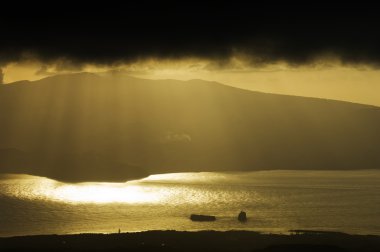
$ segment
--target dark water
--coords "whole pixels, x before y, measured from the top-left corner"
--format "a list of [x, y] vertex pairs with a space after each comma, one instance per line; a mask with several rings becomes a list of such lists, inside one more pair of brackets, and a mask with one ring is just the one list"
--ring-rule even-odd
[[[380, 171], [367, 170], [365, 171], [276, 171], [229, 173], [186, 173], [154, 175], [142, 180], [131, 181], [126, 183], [91, 183], [67, 184], [45, 178], [26, 175], [0, 175], [0, 236], [7, 236], [35, 234], [98, 232], [116, 232], [119, 228], [123, 231], [164, 230], [221, 230], [242, 229], [266, 232], [286, 232], [290, 229], [309, 229], [337, 231], [361, 234], [380, 234]], [[201, 223], [190, 221], [188, 217], [193, 213], [216, 215], [218, 221]], [[249, 219], [247, 223], [239, 223], [236, 218], [240, 210], [246, 210]]]

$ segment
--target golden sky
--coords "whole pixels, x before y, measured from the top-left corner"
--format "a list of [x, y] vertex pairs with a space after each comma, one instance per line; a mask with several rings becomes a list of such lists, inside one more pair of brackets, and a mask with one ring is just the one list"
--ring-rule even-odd
[[253, 65], [239, 57], [233, 57], [229, 61], [218, 62], [193, 58], [176, 60], [162, 60], [148, 59], [133, 63], [110, 66], [83, 65], [79, 67], [63, 61], [48, 65], [35, 61], [28, 61], [9, 64], [3, 68], [4, 83], [9, 83], [21, 80], [37, 80], [54, 74], [78, 72], [82, 71], [100, 73], [112, 70], [124, 71], [131, 76], [152, 79], [176, 79], [181, 80], [200, 79], [214, 81], [245, 89], [263, 92], [332, 99], [380, 106], [380, 71], [376, 68], [364, 65], [345, 65], [336, 60], [330, 59], [303, 66], [293, 66], [280, 62], [269, 65]]

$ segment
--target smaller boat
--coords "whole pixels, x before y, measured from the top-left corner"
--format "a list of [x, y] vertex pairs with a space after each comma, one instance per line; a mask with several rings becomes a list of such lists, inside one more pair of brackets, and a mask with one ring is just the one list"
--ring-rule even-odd
[[242, 211], [241, 211], [238, 216], [238, 220], [241, 222], [246, 222], [247, 220], [246, 212]]
[[215, 221], [217, 217], [209, 215], [205, 215], [191, 214], [190, 219], [193, 221]]

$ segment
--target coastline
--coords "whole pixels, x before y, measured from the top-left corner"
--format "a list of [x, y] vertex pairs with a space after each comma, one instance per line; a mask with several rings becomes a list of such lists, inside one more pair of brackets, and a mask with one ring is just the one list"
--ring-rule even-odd
[[0, 172], [0, 178], [14, 177], [23, 176], [47, 179], [59, 183], [73, 184], [94, 183], [124, 183], [140, 181], [144, 181], [150, 177], [160, 175], [185, 174], [205, 174], [209, 173], [224, 174], [229, 175], [249, 173], [254, 173], [258, 174], [262, 173], [291, 172], [302, 172], [311, 174], [314, 173], [326, 173], [346, 172], [357, 173], [359, 174], [365, 172], [375, 172], [375, 173], [380, 171], [380, 167], [378, 168], [369, 168], [347, 169], [294, 169], [290, 168], [288, 169], [284, 168], [272, 169], [262, 169], [258, 168], [254, 170], [223, 170], [185, 171], [181, 171], [157, 173], [149, 173], [143, 176], [125, 177], [114, 179], [109, 180], [105, 179], [96, 179], [98, 180], [84, 179], [80, 180], [74, 179], [63, 179], [59, 177], [51, 176], [45, 174], [33, 173], [27, 173], [21, 172], [17, 173], [7, 172]]
[[291, 234], [264, 234], [252, 231], [198, 231], [194, 232], [186, 231], [148, 231], [132, 233], [119, 233], [103, 234], [91, 233], [67, 235], [44, 235], [26, 236], [6, 237], [0, 238], [0, 251], [100, 251], [264, 251], [347, 251], [361, 251], [365, 252], [380, 251], [380, 236], [372, 235], [352, 235], [338, 232], [290, 230]]

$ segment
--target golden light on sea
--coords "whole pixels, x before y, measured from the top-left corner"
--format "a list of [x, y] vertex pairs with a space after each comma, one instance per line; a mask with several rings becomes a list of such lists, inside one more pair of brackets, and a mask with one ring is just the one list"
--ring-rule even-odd
[[131, 185], [112, 183], [86, 183], [82, 184], [76, 184], [59, 186], [53, 189], [48, 187], [46, 193], [50, 198], [67, 202], [88, 203], [153, 203], [161, 201], [165, 195], [160, 192], [155, 192], [147, 188]]
[[[168, 199], [170, 192], [164, 188], [160, 188], [152, 186], [140, 186], [134, 182], [118, 183], [89, 182], [85, 183], [64, 183], [46, 178], [26, 175], [2, 175], [6, 176], [8, 185], [4, 188], [8, 188], [6, 194], [10, 194], [20, 198], [28, 199], [32, 200], [37, 199], [59, 201], [67, 203], [96, 203], [100, 204], [109, 203], [125, 203], [129, 204], [150, 203], [154, 204], [165, 201]], [[15, 188], [14, 185], [18, 182], [24, 186]]]

